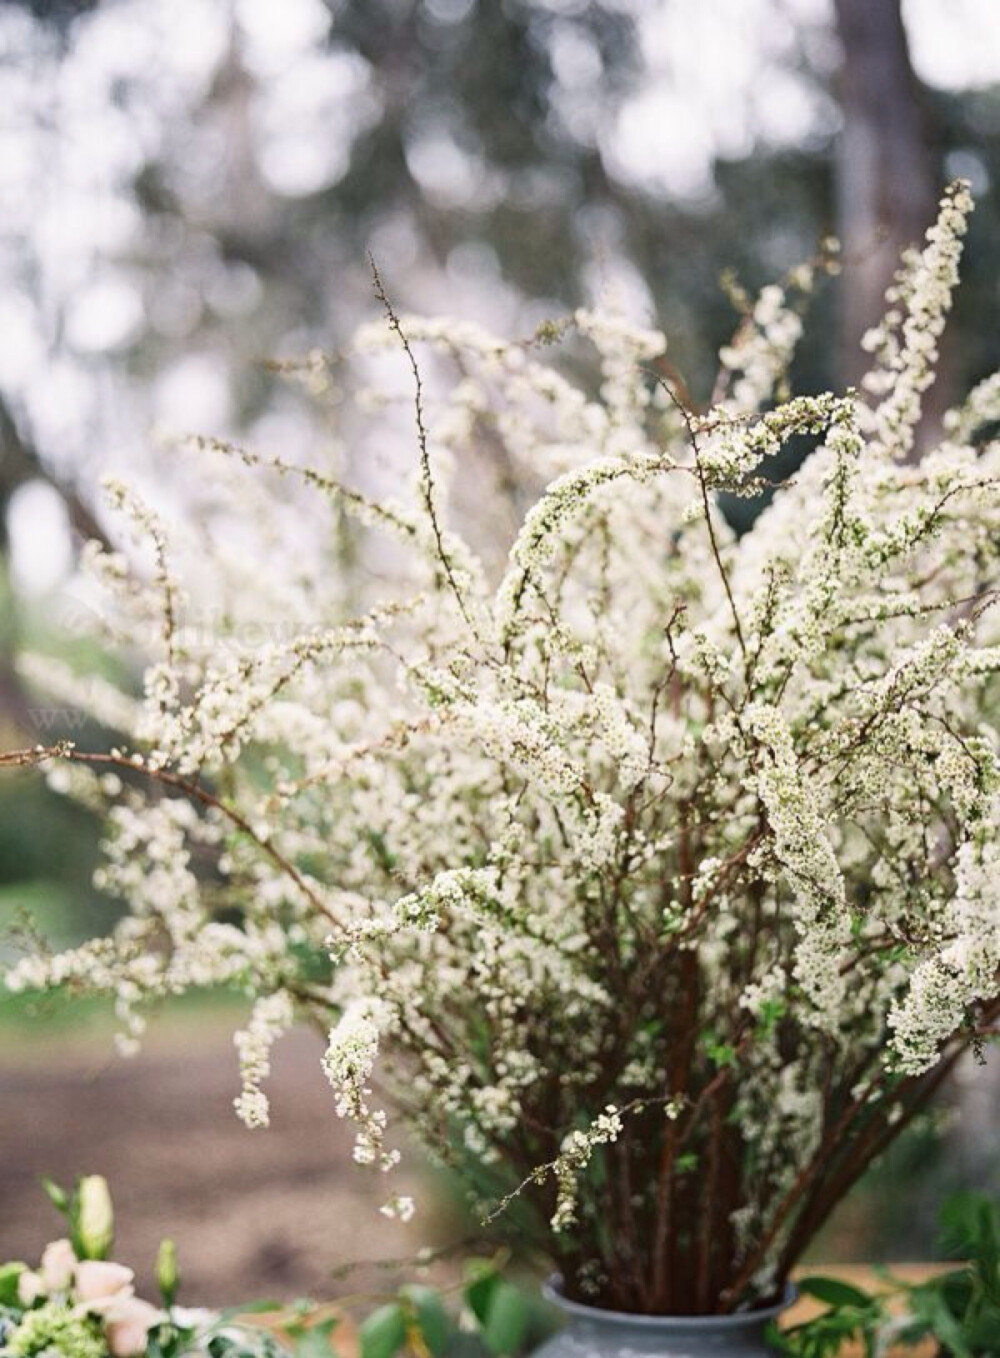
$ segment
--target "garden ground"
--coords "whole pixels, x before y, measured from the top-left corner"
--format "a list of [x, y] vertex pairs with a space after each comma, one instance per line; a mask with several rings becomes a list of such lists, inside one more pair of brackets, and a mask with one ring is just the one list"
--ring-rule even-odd
[[0, 1027], [0, 1258], [36, 1257], [47, 1240], [60, 1234], [60, 1221], [38, 1186], [42, 1174], [68, 1184], [80, 1173], [104, 1173], [113, 1187], [119, 1225], [115, 1254], [148, 1282], [159, 1238], [169, 1236], [177, 1242], [185, 1283], [181, 1300], [190, 1304], [239, 1302], [258, 1297], [325, 1296], [387, 1284], [380, 1270], [365, 1267], [344, 1281], [332, 1278], [334, 1268], [347, 1262], [413, 1254], [427, 1235], [387, 1221], [377, 1212], [386, 1184], [351, 1164], [351, 1132], [334, 1117], [332, 1094], [320, 1071], [321, 1042], [309, 1032], [297, 1032], [279, 1043], [271, 1083], [272, 1127], [250, 1133], [231, 1110], [238, 1079], [228, 1016], [196, 1011], [180, 1015], [153, 1035], [146, 1051], [132, 1061], [115, 1058], [108, 1042], [87, 1031], [50, 1033], [38, 1041]]

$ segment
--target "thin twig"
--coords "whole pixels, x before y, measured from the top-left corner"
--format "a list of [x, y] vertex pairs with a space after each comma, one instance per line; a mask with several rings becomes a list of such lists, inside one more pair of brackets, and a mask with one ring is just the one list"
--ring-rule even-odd
[[434, 536], [437, 553], [449, 585], [463, 618], [473, 635], [479, 640], [478, 634], [458, 583], [447, 551], [434, 500], [434, 483], [430, 461], [428, 434], [424, 416], [423, 381], [413, 349], [385, 289], [373, 255], [369, 253], [369, 262], [373, 278], [375, 294], [384, 307], [389, 326], [397, 336], [409, 362], [414, 380], [414, 408], [421, 468], [421, 491]]
[[670, 386], [655, 370], [651, 375], [679, 412], [687, 430], [695, 460], [695, 470], [699, 485], [711, 549], [728, 601], [733, 620], [735, 633], [744, 661], [748, 656], [737, 607], [732, 592], [728, 574], [723, 562], [717, 536], [712, 519], [712, 508], [708, 493], [707, 483], [701, 464], [697, 430], [691, 413]]

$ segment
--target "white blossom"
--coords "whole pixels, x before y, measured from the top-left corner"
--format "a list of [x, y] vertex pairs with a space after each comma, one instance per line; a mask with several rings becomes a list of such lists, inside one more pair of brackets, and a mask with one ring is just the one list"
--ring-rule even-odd
[[266, 1127], [269, 1123], [269, 1104], [261, 1086], [271, 1072], [271, 1050], [276, 1040], [291, 1027], [294, 1015], [290, 997], [284, 992], [278, 991], [256, 1000], [248, 1027], [237, 1033], [234, 1040], [238, 1052], [243, 1091], [235, 1101], [236, 1113], [249, 1128]]
[[[103, 819], [97, 886], [128, 907], [109, 936], [53, 955], [29, 941], [4, 978], [13, 991], [65, 989], [112, 995], [126, 1050], [138, 1045], [151, 1005], [198, 986], [238, 986], [254, 1005], [237, 1042], [243, 1121], [264, 1126], [272, 1045], [299, 1011], [330, 1030], [324, 1065], [339, 1115], [355, 1124], [354, 1160], [385, 1173], [400, 1159], [387, 1134], [391, 1106], [490, 1216], [516, 1197], [558, 1266], [573, 1269], [581, 1296], [617, 1267], [605, 1242], [628, 1237], [639, 1264], [678, 1191], [707, 1194], [735, 1239], [727, 1283], [746, 1301], [788, 1271], [821, 1209], [833, 1127], [845, 1162], [865, 1127], [901, 1127], [924, 1073], [994, 1030], [998, 1016], [1000, 831], [1000, 595], [1000, 445], [984, 436], [1000, 411], [1000, 382], [988, 378], [948, 417], [944, 443], [908, 463], [951, 296], [970, 202], [954, 185], [923, 250], [906, 255], [883, 323], [866, 341], [875, 361], [863, 392], [788, 397], [787, 376], [812, 267], [747, 300], [708, 411], [688, 411], [664, 373], [662, 334], [584, 310], [518, 342], [464, 322], [406, 316], [365, 326], [343, 356], [310, 355], [287, 371], [321, 397], [357, 395], [376, 439], [398, 437], [400, 411], [414, 412], [410, 355], [425, 371], [413, 464], [391, 501], [355, 489], [332, 452], [329, 468], [196, 437], [177, 450], [195, 460], [207, 532], [180, 535], [123, 485], [110, 490], [140, 546], [86, 553], [104, 633], [150, 651], [141, 699], [42, 659], [25, 664], [33, 684], [117, 729], [108, 750], [45, 745], [7, 762], [38, 763], [54, 787]], [[721, 514], [716, 493], [756, 494], [768, 459], [802, 435], [816, 448], [741, 537]], [[451, 512], [448, 490], [487, 449], [503, 463], [512, 514]], [[390, 1193], [385, 1213], [408, 1220], [412, 1199]], [[573, 345], [573, 365], [548, 361], [554, 343]], [[239, 513], [245, 538], [210, 529]], [[726, 1203], [712, 1175], [725, 1158]]]

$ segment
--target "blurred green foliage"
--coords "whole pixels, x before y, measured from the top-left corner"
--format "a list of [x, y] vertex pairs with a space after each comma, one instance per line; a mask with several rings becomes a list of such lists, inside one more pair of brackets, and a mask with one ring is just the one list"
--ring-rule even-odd
[[942, 1358], [994, 1358], [1000, 1351], [1000, 1202], [982, 1193], [956, 1194], [945, 1203], [940, 1216], [940, 1245], [950, 1258], [962, 1261], [961, 1266], [915, 1284], [896, 1279], [887, 1271], [883, 1276], [884, 1286], [876, 1293], [835, 1278], [808, 1276], [797, 1280], [799, 1292], [822, 1303], [826, 1309], [817, 1317], [771, 1338], [782, 1351], [798, 1358], [834, 1358], [848, 1342], [861, 1343], [867, 1358], [884, 1353], [889, 1344], [906, 1348], [933, 1342]]

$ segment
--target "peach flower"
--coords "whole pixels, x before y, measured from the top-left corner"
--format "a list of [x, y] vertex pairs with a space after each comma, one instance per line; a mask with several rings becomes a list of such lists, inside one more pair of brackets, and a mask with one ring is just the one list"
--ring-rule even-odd
[[26, 1270], [18, 1277], [18, 1299], [21, 1305], [26, 1308], [32, 1306], [36, 1300], [45, 1295], [45, 1285], [40, 1273], [30, 1270]]
[[133, 1296], [126, 1296], [116, 1302], [106, 1318], [105, 1336], [109, 1351], [113, 1358], [133, 1358], [145, 1352], [149, 1330], [162, 1319], [162, 1312], [149, 1303]]
[[59, 1239], [46, 1246], [41, 1259], [40, 1272], [47, 1293], [64, 1292], [70, 1287], [77, 1264], [77, 1259], [69, 1239]]
[[111, 1300], [133, 1296], [134, 1271], [113, 1261], [84, 1260], [77, 1265], [75, 1290], [78, 1301], [94, 1312], [105, 1311]]

